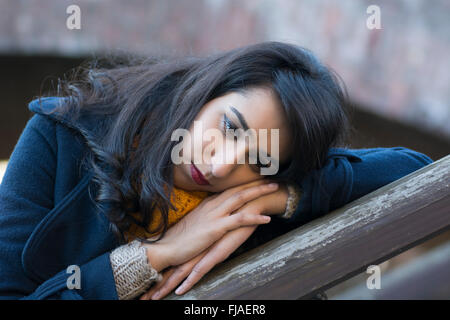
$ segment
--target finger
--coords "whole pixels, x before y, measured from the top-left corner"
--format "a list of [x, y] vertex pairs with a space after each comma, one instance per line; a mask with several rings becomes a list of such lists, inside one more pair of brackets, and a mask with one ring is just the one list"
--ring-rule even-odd
[[229, 197], [235, 193], [240, 191], [251, 187], [269, 183], [269, 181], [265, 179], [259, 179], [248, 183], [239, 185], [225, 190], [226, 191], [216, 193], [204, 199], [205, 202], [209, 202], [216, 199], [220, 196], [223, 200], [222, 201], [229, 198]]
[[157, 286], [161, 286], [163, 285], [158, 283], [154, 285], [149, 289], [149, 290], [140, 297], [140, 300], [151, 300], [151, 297], [155, 291]]
[[150, 297], [151, 300], [158, 300], [163, 298], [168, 294], [187, 277], [192, 268], [183, 267], [177, 267], [176, 270], [160, 288], [154, 292], [153, 293]]
[[232, 231], [228, 233], [219, 241], [214, 244], [207, 253], [196, 265], [185, 281], [179, 286], [175, 292], [176, 294], [181, 295], [188, 291], [206, 274], [218, 264], [223, 261], [244, 242], [245, 242], [256, 229], [255, 225], [250, 227], [243, 227]]
[[214, 193], [203, 200], [204, 202], [208, 202], [214, 200], [222, 194], [220, 193]]
[[272, 181], [268, 181], [267, 179], [259, 179], [244, 184], [238, 185], [234, 187], [228, 189], [217, 195], [223, 195], [223, 197], [227, 198], [234, 194], [235, 193], [249, 188], [261, 185], [267, 184]]
[[184, 294], [186, 291], [191, 290], [189, 289], [202, 278], [204, 274], [205, 274], [211, 269], [204, 267], [198, 268], [194, 267], [194, 268], [191, 272], [188, 277], [182, 284], [179, 288], [176, 289], [175, 293], [178, 295]]
[[175, 270], [169, 277], [162, 287], [158, 288], [150, 297], [150, 299], [155, 300], [162, 299], [168, 294], [185, 279], [194, 267], [196, 263], [202, 259], [207, 252], [206, 250], [199, 255], [185, 263], [181, 265], [174, 268]]
[[247, 226], [251, 226], [270, 223], [271, 217], [269, 216], [258, 214], [246, 212], [240, 212], [224, 218], [224, 227], [226, 231], [230, 231], [242, 227]]
[[216, 265], [222, 261], [226, 258], [223, 254], [224, 253], [219, 251], [215, 250], [213, 253], [208, 252], [208, 253], [202, 260], [197, 263], [189, 274], [186, 280], [177, 288], [175, 292], [177, 295], [181, 295], [190, 290], [198, 281]]
[[151, 287], [146, 293], [141, 296], [140, 300], [150, 300], [152, 295], [163, 286], [170, 277], [175, 271], [175, 268], [172, 267], [163, 272], [162, 276], [162, 280]]
[[265, 194], [272, 193], [278, 189], [278, 183], [271, 183], [269, 184], [264, 184], [252, 187], [235, 193], [227, 199], [217, 208], [217, 212], [224, 213], [229, 213], [234, 211], [238, 209], [248, 202]]

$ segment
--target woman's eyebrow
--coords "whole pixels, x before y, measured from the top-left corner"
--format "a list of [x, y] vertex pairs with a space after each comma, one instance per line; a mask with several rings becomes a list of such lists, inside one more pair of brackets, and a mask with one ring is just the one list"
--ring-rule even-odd
[[246, 130], [250, 129], [245, 119], [241, 113], [234, 107], [233, 106], [229, 106], [230, 108], [237, 117], [240, 122], [242, 127]]

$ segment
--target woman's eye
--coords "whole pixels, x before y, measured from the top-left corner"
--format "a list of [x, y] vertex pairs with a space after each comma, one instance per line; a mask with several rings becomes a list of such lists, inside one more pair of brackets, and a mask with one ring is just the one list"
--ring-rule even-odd
[[[233, 131], [237, 129], [237, 128], [230, 120], [225, 114], [224, 117], [222, 121], [223, 128], [223, 132], [225, 136], [227, 134], [227, 130], [233, 130]], [[234, 139], [238, 139], [237, 138], [235, 134], [237, 131], [233, 132], [232, 132]]]
[[[239, 137], [235, 134], [240, 132], [239, 131], [233, 131], [238, 129], [236, 125], [225, 115], [223, 116], [222, 122], [223, 132], [225, 136], [227, 132], [227, 130], [233, 130], [232, 136], [233, 136], [236, 141]], [[259, 159], [259, 157], [257, 157], [257, 163], [252, 165], [255, 171], [259, 171], [260, 168], [265, 168], [270, 167], [271, 163], [266, 164], [262, 164]]]

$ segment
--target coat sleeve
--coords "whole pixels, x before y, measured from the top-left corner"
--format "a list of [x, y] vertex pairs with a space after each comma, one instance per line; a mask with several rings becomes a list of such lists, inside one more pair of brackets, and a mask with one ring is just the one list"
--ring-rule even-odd
[[413, 172], [433, 162], [428, 156], [404, 147], [394, 147], [390, 148], [350, 149], [335, 149], [328, 158], [323, 168], [314, 170], [307, 174], [300, 184], [302, 191], [302, 195], [295, 212], [289, 219], [285, 219], [285, 223], [300, 225], [319, 217], [369, 193], [379, 188]]
[[117, 294], [109, 257], [109, 252], [103, 254], [80, 266], [81, 275], [81, 289], [67, 289], [67, 279], [72, 275], [63, 270], [41, 284], [37, 283], [28, 277], [22, 265], [22, 252], [26, 242], [37, 225], [42, 219], [54, 206], [53, 199], [55, 175], [57, 162], [56, 157], [57, 148], [55, 122], [37, 113], [28, 122], [19, 139], [9, 160], [7, 168], [0, 186], [0, 299], [117, 299]]

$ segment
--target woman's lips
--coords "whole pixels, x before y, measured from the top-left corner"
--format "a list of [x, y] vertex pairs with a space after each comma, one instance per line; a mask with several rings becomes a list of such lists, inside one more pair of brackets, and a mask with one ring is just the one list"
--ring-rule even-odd
[[190, 170], [192, 178], [198, 185], [209, 185], [209, 183], [202, 174], [196, 167], [194, 164], [191, 164], [190, 166]]

